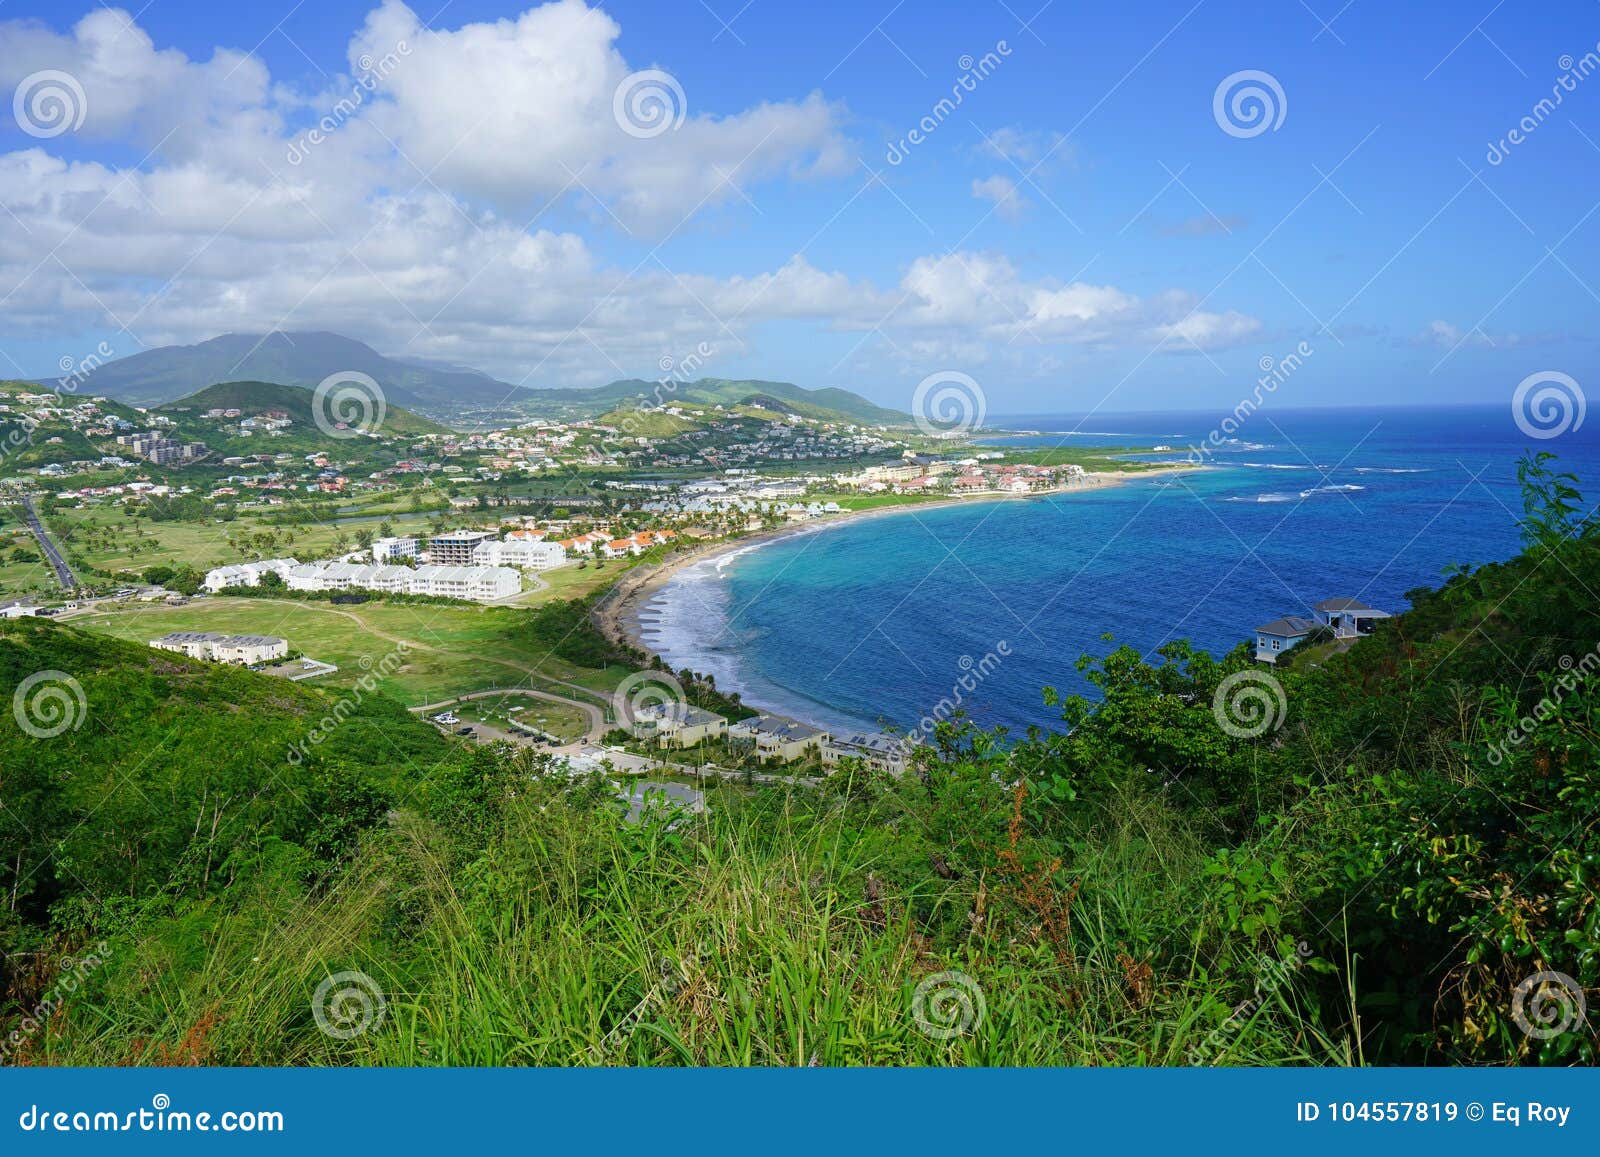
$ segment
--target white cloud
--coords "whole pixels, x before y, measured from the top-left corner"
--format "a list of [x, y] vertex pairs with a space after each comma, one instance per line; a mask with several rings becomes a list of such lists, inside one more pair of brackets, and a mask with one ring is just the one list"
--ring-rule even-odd
[[992, 203], [997, 213], [1005, 220], [1015, 221], [1020, 219], [1029, 202], [1019, 195], [1016, 182], [1004, 175], [996, 175], [983, 179], [974, 179], [971, 185], [972, 194], [975, 198]]
[[[736, 274], [667, 270], [640, 241], [635, 255], [603, 260], [584, 233], [534, 219], [539, 206], [573, 197], [593, 207], [592, 230], [671, 231], [690, 213], [723, 203], [745, 213], [738, 186], [808, 179], [839, 168], [847, 152], [838, 108], [819, 95], [726, 112], [689, 106], [678, 130], [643, 140], [620, 130], [611, 112], [614, 86], [634, 69], [616, 50], [617, 24], [604, 12], [562, 0], [506, 20], [430, 32], [405, 5], [389, 0], [371, 12], [348, 44], [350, 75], [330, 79], [324, 92], [288, 92], [254, 58], [223, 48], [202, 62], [160, 47], [122, 11], [95, 10], [64, 35], [30, 22], [0, 22], [0, 86], [42, 68], [66, 69], [81, 81], [89, 105], [81, 131], [0, 154], [0, 322], [7, 332], [62, 338], [122, 327], [147, 346], [271, 328], [327, 328], [365, 339], [381, 349], [477, 365], [512, 380], [556, 385], [630, 375], [703, 341], [735, 347], [763, 323], [782, 320], [858, 333], [880, 329], [906, 351], [959, 348], [965, 357], [1020, 339], [1069, 345], [1223, 345], [1249, 339], [1260, 323], [1235, 313], [1205, 313], [1178, 291], [1143, 297], [1114, 287], [1024, 276], [1005, 256], [965, 251], [915, 259], [888, 289], [795, 256]], [[972, 191], [1002, 204], [1017, 199], [1009, 178], [992, 178]], [[129, 164], [127, 144], [151, 155]]]
[[1411, 344], [1422, 346], [1434, 346], [1452, 350], [1462, 347], [1488, 348], [1509, 347], [1543, 344], [1556, 340], [1558, 336], [1550, 334], [1490, 333], [1476, 326], [1464, 331], [1458, 326], [1445, 320], [1434, 320], [1421, 332], [1413, 337]]

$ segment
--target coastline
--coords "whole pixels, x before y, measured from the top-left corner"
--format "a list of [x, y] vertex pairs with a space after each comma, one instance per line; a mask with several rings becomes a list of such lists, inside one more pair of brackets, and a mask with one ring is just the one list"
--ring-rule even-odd
[[[1146, 479], [1201, 472], [1208, 467], [1182, 464], [1135, 472], [1099, 472], [1083, 475], [1084, 482], [1026, 494], [981, 494], [894, 505], [844, 513], [809, 522], [754, 532], [735, 538], [695, 546], [689, 550], [677, 552], [658, 564], [633, 566], [594, 606], [590, 617], [609, 641], [652, 657], [654, 652], [643, 640], [641, 614], [652, 598], [682, 569], [743, 550], [870, 519], [934, 509], [997, 502], [1036, 500], [1060, 495], [1094, 492]], [[820, 726], [813, 720], [798, 721]]]

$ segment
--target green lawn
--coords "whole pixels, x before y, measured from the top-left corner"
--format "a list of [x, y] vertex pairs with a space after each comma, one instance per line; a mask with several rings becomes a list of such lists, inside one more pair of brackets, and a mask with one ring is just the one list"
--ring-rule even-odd
[[[591, 699], [604, 700], [629, 671], [617, 666], [602, 671], [578, 667], [554, 656], [527, 647], [512, 636], [518, 617], [526, 613], [515, 608], [372, 603], [346, 606], [314, 601], [207, 597], [181, 607], [131, 606], [72, 619], [73, 624], [142, 643], [171, 631], [192, 630], [276, 635], [288, 638], [291, 649], [340, 666], [340, 672], [312, 682], [324, 686], [351, 686], [364, 674], [371, 673], [381, 691], [410, 705], [438, 701], [480, 690], [526, 684], [561, 695], [582, 695], [561, 684], [564, 680], [592, 689]], [[410, 644], [409, 652], [393, 660], [396, 639]]]
[[573, 741], [588, 733], [588, 718], [585, 713], [568, 706], [510, 692], [503, 697], [464, 701], [451, 709], [464, 720], [483, 723], [502, 729], [517, 727], [552, 734], [565, 741]]
[[[346, 550], [355, 550], [355, 532], [364, 528], [377, 535], [379, 524], [369, 523], [341, 527], [330, 523], [312, 523], [302, 527], [272, 524], [262, 520], [266, 512], [244, 512], [234, 521], [203, 524], [180, 521], [159, 522], [131, 518], [120, 508], [107, 506], [57, 512], [50, 523], [68, 557], [80, 557], [99, 569], [137, 571], [158, 565], [174, 566], [189, 565], [201, 570], [254, 557], [294, 557], [306, 560], [333, 555], [341, 533], [348, 539]], [[390, 517], [397, 533], [423, 534], [429, 530], [430, 514], [395, 514]], [[242, 543], [249, 540], [250, 551], [230, 546], [230, 539]]]

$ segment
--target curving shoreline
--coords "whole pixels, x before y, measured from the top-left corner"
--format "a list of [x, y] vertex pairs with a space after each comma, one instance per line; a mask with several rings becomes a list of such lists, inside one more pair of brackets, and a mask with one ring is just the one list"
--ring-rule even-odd
[[1204, 471], [1204, 466], [1177, 465], [1133, 473], [1115, 472], [1088, 473], [1074, 484], [1026, 494], [986, 494], [947, 498], [849, 512], [806, 523], [750, 533], [734, 539], [722, 540], [677, 552], [659, 564], [634, 566], [599, 600], [591, 613], [593, 621], [607, 638], [619, 645], [652, 655], [652, 650], [644, 643], [640, 615], [649, 602], [680, 570], [733, 553], [786, 539], [872, 519], [960, 505], [1036, 500], [1060, 495], [1091, 492], [1148, 479]]

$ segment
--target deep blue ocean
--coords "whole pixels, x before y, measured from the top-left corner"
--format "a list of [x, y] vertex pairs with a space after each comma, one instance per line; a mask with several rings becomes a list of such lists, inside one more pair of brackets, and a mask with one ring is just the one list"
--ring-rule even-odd
[[[1447, 565], [1502, 560], [1518, 553], [1516, 459], [1525, 449], [1550, 450], [1581, 480], [1590, 506], [1600, 497], [1600, 421], [1543, 441], [1520, 432], [1508, 406], [1258, 411], [1211, 459], [1212, 470], [1179, 478], [1147, 479], [1096, 491], [903, 512], [825, 527], [685, 568], [656, 595], [644, 612], [646, 640], [676, 667], [711, 672], [722, 689], [740, 691], [749, 703], [840, 727], [915, 725], [972, 668], [990, 671], [963, 705], [984, 726], [1055, 723], [1040, 690], [1087, 691], [1073, 661], [1126, 642], [1146, 652], [1179, 637], [1220, 654], [1252, 636], [1254, 626], [1334, 596], [1352, 596], [1394, 613], [1407, 607], [1406, 591], [1438, 584]], [[1219, 415], [1208, 413], [991, 417], [990, 425], [1049, 433], [991, 441], [995, 445], [1172, 446], [1149, 461], [1175, 461], [1213, 430]]]

